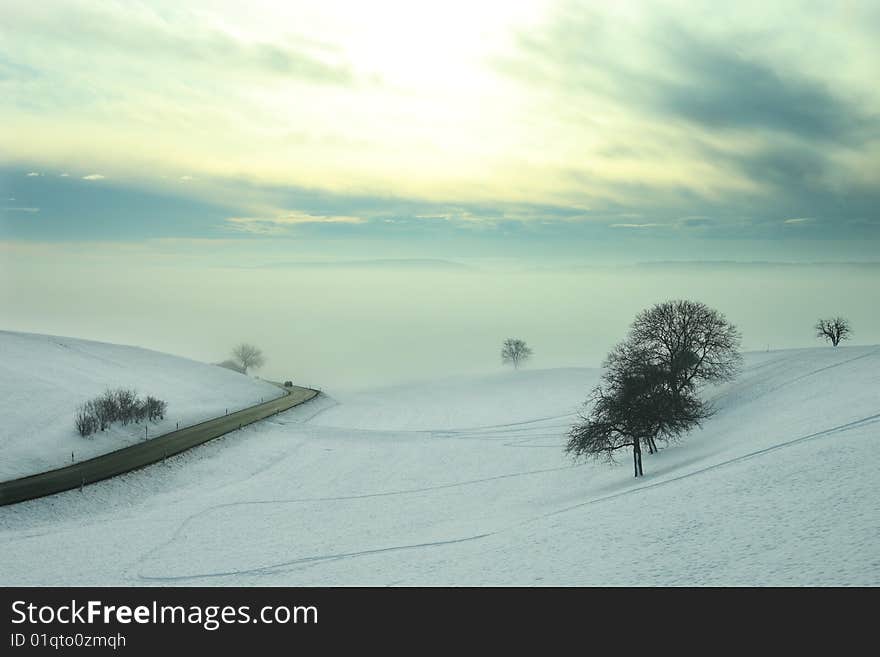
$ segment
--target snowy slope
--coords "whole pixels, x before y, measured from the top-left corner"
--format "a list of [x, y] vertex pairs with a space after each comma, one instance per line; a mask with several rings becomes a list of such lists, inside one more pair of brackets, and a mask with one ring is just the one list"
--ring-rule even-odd
[[164, 422], [149, 425], [149, 434], [156, 435], [175, 428], [177, 422], [184, 426], [251, 405], [283, 394], [278, 387], [218, 367], [136, 347], [116, 345], [61, 337], [0, 331], [0, 410], [4, 414], [0, 427], [0, 481], [70, 464], [72, 452], [79, 461], [144, 439], [143, 425], [115, 426], [85, 439], [76, 433], [73, 423], [74, 413], [81, 403], [100, 394], [108, 387], [135, 388], [141, 396], [151, 394], [168, 402], [168, 414]]
[[594, 370], [524, 371], [492, 377], [443, 381], [313, 402], [159, 465], [74, 492], [0, 509], [0, 584], [313, 585], [391, 584], [727, 585], [880, 584], [880, 496], [876, 495], [880, 431], [880, 347], [846, 347], [749, 354], [738, 381], [710, 392], [719, 411], [702, 429], [645, 461], [646, 477], [633, 480], [627, 454], [614, 466], [592, 463], [575, 465], [561, 452], [574, 411], [599, 374]]
[[373, 391], [334, 395], [339, 405], [316, 418], [314, 424], [330, 426], [378, 430], [427, 430], [495, 425], [501, 419], [508, 423], [535, 422], [537, 409], [551, 416], [570, 412], [583, 402], [586, 391], [597, 383], [598, 371], [568, 367], [564, 369], [523, 371], [462, 379], [453, 378], [432, 382], [401, 385]]

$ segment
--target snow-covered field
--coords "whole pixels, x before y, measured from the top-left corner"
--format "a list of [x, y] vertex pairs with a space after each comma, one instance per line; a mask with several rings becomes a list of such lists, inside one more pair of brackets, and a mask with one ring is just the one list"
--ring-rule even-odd
[[69, 464], [72, 452], [78, 461], [145, 439], [143, 424], [124, 427], [117, 424], [88, 438], [79, 437], [74, 427], [74, 413], [80, 404], [100, 394], [108, 387], [135, 388], [141, 396], [151, 394], [168, 402], [168, 414], [163, 422], [149, 425], [149, 434], [156, 435], [174, 429], [178, 423], [185, 426], [252, 405], [284, 394], [278, 387], [219, 367], [140, 348], [61, 337], [0, 331], [0, 407], [4, 416], [0, 428], [0, 480], [6, 480]]
[[0, 585], [143, 585], [517, 585], [797, 585], [880, 584], [880, 449], [880, 347], [826, 348], [749, 354], [737, 382], [712, 391], [719, 412], [701, 430], [654, 456], [645, 455], [646, 477], [634, 481], [627, 453], [616, 467], [593, 463], [574, 465], [562, 452], [573, 414], [599, 373], [586, 369], [526, 371], [479, 378], [451, 380], [318, 399], [272, 419], [149, 468], [72, 492], [0, 509]]

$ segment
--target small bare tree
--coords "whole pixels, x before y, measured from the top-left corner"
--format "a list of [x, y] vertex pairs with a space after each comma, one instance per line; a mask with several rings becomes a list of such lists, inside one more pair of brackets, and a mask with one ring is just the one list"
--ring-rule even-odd
[[241, 343], [233, 349], [232, 354], [235, 360], [239, 363], [245, 375], [249, 369], [257, 369], [263, 366], [265, 360], [261, 350], [257, 347], [248, 343]]
[[834, 347], [837, 347], [841, 341], [848, 339], [851, 332], [851, 328], [847, 319], [838, 316], [830, 319], [819, 319], [815, 325], [816, 337], [824, 339], [831, 342]]
[[512, 364], [516, 370], [521, 363], [527, 360], [533, 353], [524, 341], [520, 339], [508, 338], [503, 344], [501, 355], [503, 363], [508, 364]]

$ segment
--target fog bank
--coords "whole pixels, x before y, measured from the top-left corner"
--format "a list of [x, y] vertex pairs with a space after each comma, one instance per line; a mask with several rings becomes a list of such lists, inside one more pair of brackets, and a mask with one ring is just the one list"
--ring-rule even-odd
[[280, 262], [266, 267], [217, 262], [194, 262], [185, 256], [160, 258], [139, 253], [66, 252], [49, 268], [23, 254], [4, 254], [0, 282], [1, 329], [62, 335], [136, 345], [210, 362], [223, 361], [237, 341], [250, 341], [263, 348], [268, 362], [258, 375], [332, 389], [347, 388], [501, 370], [499, 351], [504, 337], [522, 337], [535, 351], [529, 367], [598, 366], [610, 347], [623, 336], [635, 313], [654, 302], [683, 297], [702, 301], [724, 312], [743, 332], [745, 350], [816, 346], [812, 325], [820, 315], [843, 314], [851, 319], [854, 329], [852, 344], [880, 343], [877, 283], [880, 267], [875, 265], [669, 264], [610, 266], [558, 266], [551, 261], [467, 262], [420, 260], [324, 263]]

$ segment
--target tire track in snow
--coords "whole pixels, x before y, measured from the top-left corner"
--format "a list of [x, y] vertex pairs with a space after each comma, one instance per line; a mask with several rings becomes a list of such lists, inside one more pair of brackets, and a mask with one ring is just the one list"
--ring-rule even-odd
[[130, 568], [135, 568], [147, 560], [153, 555], [174, 543], [191, 522], [201, 517], [222, 509], [244, 506], [253, 506], [348, 501], [393, 496], [422, 493], [472, 485], [505, 479], [573, 469], [583, 467], [582, 463], [566, 466], [514, 473], [508, 473], [491, 477], [426, 487], [343, 496], [243, 501], [226, 503], [209, 507], [188, 516], [180, 523], [170, 538], [146, 552], [134, 562]]
[[[225, 577], [247, 574], [258, 574], [298, 565], [305, 565], [397, 551], [443, 546], [479, 540], [504, 533], [512, 529], [587, 506], [600, 503], [663, 486], [788, 447], [817, 438], [880, 422], [880, 413], [869, 416], [797, 438], [665, 480], [594, 499], [522, 521], [497, 530], [466, 537], [439, 541], [393, 546], [360, 551], [303, 557], [253, 568], [218, 572], [171, 576], [151, 576], [138, 573], [137, 577], [144, 581], [177, 581]], [[157, 551], [173, 542], [192, 519], [220, 508], [250, 504], [270, 504], [284, 501], [257, 501], [232, 503], [206, 509], [184, 520], [169, 540], [146, 553], [131, 567], [136, 567]], [[422, 490], [433, 490], [497, 479], [533, 473], [518, 473], [474, 481], [428, 488]], [[354, 499], [395, 494], [390, 492], [358, 496]], [[555, 468], [535, 472], [548, 472], [554, 470], [570, 469], [577, 466], [569, 466], [565, 468]], [[341, 498], [324, 498], [330, 500]]]
[[[470, 438], [486, 440], [502, 440], [505, 436], [532, 431], [544, 431], [554, 429], [566, 429], [572, 425], [569, 423], [554, 425], [543, 425], [531, 427], [524, 427], [512, 429], [506, 429], [487, 431], [430, 431], [432, 437], [443, 438]], [[502, 437], [493, 439], [488, 436], [498, 435]]]
[[318, 410], [307, 418], [300, 421], [294, 422], [286, 422], [282, 424], [306, 424], [310, 422], [316, 417], [321, 414], [335, 407], [340, 405], [340, 402], [324, 393], [321, 394], [325, 397], [324, 398], [332, 402], [332, 403]]
[[558, 442], [552, 444], [534, 445], [528, 445], [529, 442], [541, 439], [561, 439], [565, 437], [563, 434], [555, 433], [548, 433], [546, 434], [537, 434], [523, 437], [519, 436], [514, 440], [503, 442], [504, 438], [487, 438], [464, 436], [447, 437], [447, 439], [452, 440], [486, 442], [497, 444], [502, 447], [553, 447], [558, 449], [562, 447], [562, 444]]
[[488, 533], [454, 539], [414, 544], [408, 544], [344, 553], [303, 557], [277, 563], [245, 569], [174, 576], [147, 576], [140, 574], [139, 579], [147, 581], [176, 581], [225, 577], [249, 574], [269, 574], [273, 571], [297, 565], [359, 557], [390, 552], [442, 546], [477, 540], [492, 535]]
[[[523, 425], [533, 425], [542, 422], [570, 417], [577, 415], [577, 411], [559, 415], [543, 417], [530, 420], [511, 423], [460, 428], [456, 429], [430, 429], [425, 431], [438, 434], [463, 434], [492, 433], [509, 431], [524, 430], [529, 429]], [[509, 429], [512, 427], [524, 427], [521, 429]]]
[[[768, 394], [776, 391], [815, 375], [859, 360], [880, 354], [880, 349], [876, 349], [867, 353], [845, 360], [834, 363], [800, 375], [794, 378], [778, 384], [778, 385], [760, 391], [760, 394], [751, 399], [747, 399], [746, 403], [758, 400], [764, 397]], [[723, 395], [714, 398], [718, 401]]]
[[[446, 435], [503, 432], [512, 427], [535, 424], [542, 422], [576, 416], [576, 412], [563, 414], [504, 424], [490, 425], [482, 425], [451, 429], [393, 429], [383, 428], [369, 429], [332, 425], [317, 425], [322, 428], [363, 432], [404, 433], [429, 433], [433, 435]], [[332, 407], [328, 407], [319, 411], [305, 422], [308, 422], [316, 416]], [[521, 430], [528, 430], [527, 426]], [[335, 405], [340, 405], [337, 401]]]
[[737, 457], [668, 479], [630, 489], [570, 506], [525, 522], [558, 515], [579, 508], [615, 499], [627, 495], [663, 486], [753, 458], [817, 438], [880, 422], [880, 413], [873, 415], [781, 443]]
[[876, 355], [880, 352], [880, 348], [853, 358], [823, 367], [802, 375], [790, 380], [771, 390], [772, 391], [799, 381], [819, 373], [869, 357]]

